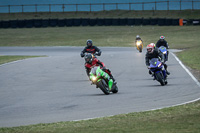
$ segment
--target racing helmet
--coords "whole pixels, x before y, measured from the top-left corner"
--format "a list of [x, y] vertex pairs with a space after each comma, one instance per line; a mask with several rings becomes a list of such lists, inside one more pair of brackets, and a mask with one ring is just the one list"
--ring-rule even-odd
[[160, 40], [164, 41], [163, 40], [166, 38], [164, 36], [160, 36]]
[[91, 64], [93, 60], [93, 55], [91, 53], [87, 53], [89, 54], [86, 54], [84, 58], [85, 58], [85, 62]]
[[150, 45], [151, 45], [155, 48], [156, 47], [155, 43], [150, 43]]
[[149, 53], [153, 53], [155, 46], [155, 44], [153, 43], [151, 43], [147, 45], [147, 52]]
[[137, 34], [136, 38], [140, 38], [139, 34], [138, 36]]
[[88, 39], [86, 42], [87, 47], [88, 46], [92, 46], [93, 43], [91, 39]]

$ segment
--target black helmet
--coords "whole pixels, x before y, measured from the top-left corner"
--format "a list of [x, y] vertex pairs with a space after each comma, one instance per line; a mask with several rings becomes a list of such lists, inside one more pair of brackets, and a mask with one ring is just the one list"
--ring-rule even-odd
[[86, 42], [87, 47], [88, 46], [92, 46], [93, 43], [92, 40], [88, 39]]
[[93, 57], [91, 53], [89, 53], [85, 55], [85, 61], [86, 63], [90, 63], [91, 64], [93, 60]]

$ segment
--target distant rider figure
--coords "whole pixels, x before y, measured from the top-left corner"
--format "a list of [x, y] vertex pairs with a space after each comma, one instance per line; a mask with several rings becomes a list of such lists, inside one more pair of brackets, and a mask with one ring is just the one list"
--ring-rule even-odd
[[[160, 60], [162, 63], [163, 65], [164, 63], [164, 56], [162, 52], [157, 48], [156, 48], [154, 43], [151, 43], [147, 45], [147, 51], [145, 57], [145, 61], [147, 62], [145, 62], [148, 69], [149, 69], [150, 69], [149, 65], [150, 67], [150, 60], [153, 58], [160, 58]], [[153, 73], [149, 70], [149, 74], [151, 74]], [[167, 70], [166, 71], [167, 73]]]
[[138, 34], [136, 37], [136, 41], [139, 40], [141, 40], [143, 42], [140, 36]]
[[[168, 57], [169, 53], [168, 48], [169, 50], [169, 46], [167, 42], [168, 41], [166, 41], [164, 36], [160, 36], [160, 39], [157, 41], [156, 46], [158, 49], [161, 45], [162, 46], [166, 47], [167, 51], [167, 57], [166, 61], [168, 61]], [[167, 64], [164, 64], [165, 69], [167, 70]], [[170, 73], [167, 71], [166, 72], [169, 76]]]
[[168, 50], [169, 48], [167, 41], [166, 41], [164, 36], [160, 36], [160, 39], [157, 41], [156, 46], [158, 48], [161, 46], [163, 46], [167, 48]]
[[84, 57], [85, 55], [85, 53], [89, 53], [94, 54], [100, 56], [101, 54], [101, 50], [95, 46], [93, 46], [93, 44], [92, 39], [91, 41], [90, 39], [86, 41], [86, 45], [87, 45], [83, 50], [80, 55], [82, 56], [80, 57]]
[[[165, 48], [168, 49], [169, 49], [169, 47], [167, 41], [166, 41], [164, 36], [160, 36], [160, 39], [157, 41], [156, 46], [158, 48], [161, 46], [167, 47]], [[167, 58], [168, 56], [169, 53], [168, 50], [167, 51]], [[167, 59], [167, 60], [168, 60], [169, 59]]]
[[135, 42], [139, 41], [140, 40], [141, 40], [143, 45], [144, 45], [143, 41], [139, 35], [137, 35], [136, 38]]

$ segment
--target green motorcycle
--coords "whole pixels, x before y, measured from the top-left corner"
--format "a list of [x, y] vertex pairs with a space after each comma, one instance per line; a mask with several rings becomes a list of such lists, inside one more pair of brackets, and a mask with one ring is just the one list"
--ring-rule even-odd
[[118, 92], [118, 88], [115, 82], [114, 84], [112, 78], [111, 80], [108, 74], [102, 70], [101, 71], [100, 67], [95, 67], [93, 68], [92, 69], [90, 73], [90, 79], [92, 82], [92, 84], [95, 84], [97, 88], [99, 88], [105, 93], [103, 94], [109, 95], [112, 91], [112, 93], [116, 93]]

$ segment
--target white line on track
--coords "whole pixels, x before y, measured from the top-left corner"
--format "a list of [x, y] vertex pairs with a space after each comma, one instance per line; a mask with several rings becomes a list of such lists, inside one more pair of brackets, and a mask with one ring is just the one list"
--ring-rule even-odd
[[192, 74], [185, 66], [174, 53], [171, 53], [179, 63], [183, 68], [184, 70], [185, 68], [185, 70], [191, 77], [196, 83], [200, 88], [200, 83], [198, 81]]

